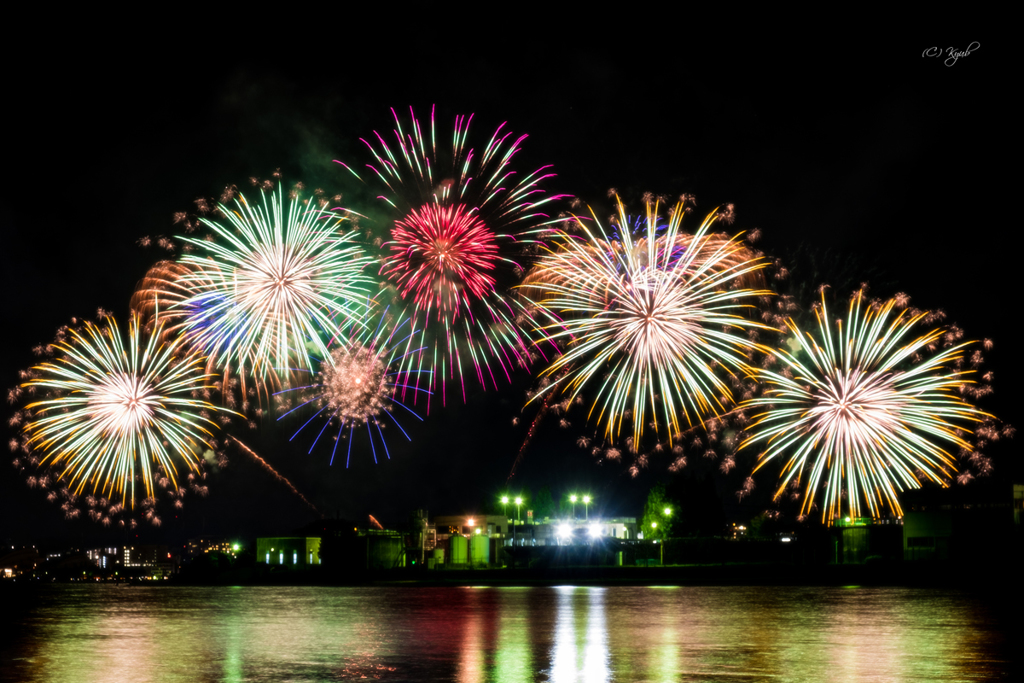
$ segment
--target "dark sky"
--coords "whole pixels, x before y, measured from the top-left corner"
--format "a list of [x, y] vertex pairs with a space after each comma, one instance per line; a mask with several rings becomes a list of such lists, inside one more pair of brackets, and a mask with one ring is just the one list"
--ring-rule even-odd
[[[110, 30], [80, 33], [69, 28], [41, 37], [36, 54], [19, 53], [6, 82], [5, 171], [0, 218], [6, 245], [0, 253], [5, 288], [2, 378], [13, 387], [19, 370], [33, 364], [32, 345], [47, 341], [70, 316], [90, 316], [101, 306], [125, 320], [133, 286], [160, 253], [136, 246], [143, 235], [175, 234], [171, 216], [229, 185], [281, 169], [286, 180], [351, 193], [353, 180], [330, 160], [365, 158], [358, 138], [391, 127], [389, 108], [414, 106], [423, 116], [435, 102], [441, 131], [460, 113], [475, 113], [473, 133], [480, 145], [500, 122], [529, 135], [518, 163], [521, 171], [552, 163], [559, 176], [545, 187], [601, 205], [612, 186], [623, 192], [694, 193], [702, 209], [735, 202], [738, 230], [762, 229], [762, 249], [780, 256], [798, 247], [844, 254], [922, 307], [942, 307], [975, 338], [994, 338], [995, 397], [985, 407], [1014, 422], [1019, 403], [1011, 394], [1021, 381], [1009, 304], [1019, 256], [1006, 211], [1011, 160], [1009, 51], [975, 32], [865, 37], [858, 43], [806, 36], [745, 41], [712, 31], [697, 40], [688, 32], [574, 34], [573, 29], [484, 38], [476, 49], [440, 49], [441, 33], [387, 37], [372, 31], [316, 29], [269, 41], [225, 40], [217, 30], [127, 38]], [[504, 391], [470, 395], [467, 405], [452, 404], [411, 428], [412, 444], [404, 447], [393, 434], [391, 459], [374, 465], [369, 451], [354, 453], [352, 467], [327, 466], [328, 454], [290, 445], [273, 424], [241, 435], [323, 511], [365, 521], [367, 513], [397, 524], [416, 506], [438, 513], [472, 512], [502, 490], [520, 444], [533, 410], [521, 412], [530, 378], [524, 375]], [[309, 509], [244, 455], [232, 452], [230, 466], [212, 478], [209, 499], [190, 499], [179, 516], [167, 512], [162, 532], [176, 538], [206, 533], [280, 533], [310, 520]], [[621, 465], [598, 465], [572, 442], [585, 428], [580, 414], [566, 431], [550, 420], [542, 425], [517, 472], [516, 487], [590, 490], [607, 513], [637, 514], [651, 482], [666, 478], [664, 461], [634, 480]], [[10, 469], [0, 472], [0, 540], [66, 536], [89, 542], [103, 531], [83, 522], [70, 524]], [[965, 48], [974, 40], [981, 47], [951, 66], [922, 55], [929, 46]], [[1008, 472], [1013, 446], [998, 452], [997, 466]]]

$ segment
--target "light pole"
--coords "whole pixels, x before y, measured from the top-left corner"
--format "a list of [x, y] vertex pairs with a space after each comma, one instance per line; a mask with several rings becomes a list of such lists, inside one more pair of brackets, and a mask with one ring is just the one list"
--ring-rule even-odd
[[592, 499], [588, 494], [583, 497], [583, 502], [585, 506], [585, 518], [588, 522], [589, 518], [589, 505]]
[[507, 544], [507, 526], [509, 520], [507, 516], [507, 505], [509, 501], [509, 498], [506, 494], [500, 497], [500, 501], [503, 506], [503, 514], [505, 519], [505, 523], [506, 539], [504, 544]]
[[[660, 549], [660, 565], [663, 566], [664, 562], [664, 551], [665, 535], [670, 527], [671, 526], [666, 526], [666, 528], [663, 532], [663, 536]], [[663, 512], [666, 517], [670, 517], [672, 513], [672, 507], [665, 507]], [[656, 521], [654, 524], [656, 527]]]
[[[520, 507], [523, 501], [522, 497], [517, 496], [514, 500], [517, 510], [516, 525], [518, 525], [520, 520]], [[513, 545], [515, 545], [515, 530], [513, 536]]]
[[575, 505], [577, 501], [577, 494], [571, 494], [570, 499], [572, 506], [572, 518], [575, 522]]

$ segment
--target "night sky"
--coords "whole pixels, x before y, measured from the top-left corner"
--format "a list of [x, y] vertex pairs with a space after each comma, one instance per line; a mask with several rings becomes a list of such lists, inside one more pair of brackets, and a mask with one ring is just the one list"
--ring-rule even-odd
[[[112, 311], [125, 328], [132, 288], [162, 252], [137, 245], [142, 236], [178, 234], [171, 217], [232, 183], [246, 191], [250, 175], [266, 179], [279, 167], [285, 180], [356, 197], [355, 180], [331, 160], [365, 161], [360, 137], [392, 129], [390, 106], [426, 117], [436, 102], [439, 132], [450, 130], [455, 114], [476, 113], [471, 134], [480, 147], [499, 123], [529, 134], [516, 165], [521, 172], [552, 163], [558, 176], [545, 185], [548, 192], [574, 195], [607, 213], [609, 187], [635, 199], [643, 192], [696, 194], [699, 214], [730, 201], [737, 207], [735, 230], [762, 230], [761, 249], [779, 258], [799, 248], [862, 264], [878, 295], [905, 290], [917, 307], [942, 307], [972, 338], [996, 341], [985, 366], [995, 371], [995, 396], [981, 405], [1011, 423], [1017, 420], [1016, 388], [1021, 386], [1012, 304], [1019, 261], [1016, 220], [1006, 215], [1010, 147], [1009, 54], [982, 34], [889, 34], [852, 45], [825, 38], [742, 42], [727, 34], [695, 40], [687, 33], [579, 35], [546, 27], [539, 47], [525, 48], [525, 36], [486, 38], [481, 49], [434, 53], [418, 38], [381, 40], [379, 31], [315, 29], [308, 36], [268, 42], [226, 41], [209, 29], [187, 46], [165, 35], [158, 40], [58, 32], [47, 37], [53, 59], [22, 59], [8, 71], [3, 196], [3, 377], [9, 387], [34, 360], [31, 349], [73, 316], [92, 317], [99, 306]], [[401, 524], [415, 507], [439, 514], [475, 512], [501, 492], [536, 408], [522, 408], [532, 379], [523, 372], [512, 385], [451, 403], [410, 428], [411, 445], [392, 431], [390, 457], [375, 465], [364, 441], [348, 469], [287, 440], [294, 423], [236, 432], [326, 513], [363, 521], [369, 513], [388, 524]], [[208, 499], [189, 498], [179, 515], [166, 511], [158, 535], [174, 541], [199, 534], [281, 534], [315, 518], [301, 501], [241, 453], [229, 452], [230, 465], [211, 477]], [[568, 430], [547, 419], [528, 448], [510, 490], [590, 491], [604, 513], [638, 515], [652, 482], [669, 479], [666, 457], [633, 479], [622, 462], [598, 464], [573, 442], [593, 430], [577, 412]], [[105, 532], [89, 522], [68, 522], [8, 465], [0, 473], [0, 541], [69, 538], [88, 544]], [[764, 496], [737, 506], [733, 478], [718, 484], [730, 518], [748, 518], [763, 508]], [[973, 40], [981, 47], [952, 66], [921, 54], [930, 46], [966, 48]], [[1016, 443], [993, 449], [998, 476], [1010, 476]], [[753, 452], [738, 467], [751, 469]], [[758, 492], [772, 488], [763, 477]]]

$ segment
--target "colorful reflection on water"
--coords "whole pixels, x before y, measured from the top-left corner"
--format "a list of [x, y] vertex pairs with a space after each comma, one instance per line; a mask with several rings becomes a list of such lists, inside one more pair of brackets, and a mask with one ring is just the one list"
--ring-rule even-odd
[[276, 681], [362, 680], [487, 682], [552, 681], [808, 680], [837, 681], [984, 680], [1008, 678], [1011, 662], [1004, 612], [968, 593], [930, 589], [884, 588], [698, 587], [419, 588], [117, 587], [97, 585], [3, 588], [5, 637], [0, 645], [0, 679], [23, 681]]

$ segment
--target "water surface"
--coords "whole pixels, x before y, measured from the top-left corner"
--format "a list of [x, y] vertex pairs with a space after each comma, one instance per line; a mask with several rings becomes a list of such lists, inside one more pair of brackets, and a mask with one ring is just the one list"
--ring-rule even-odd
[[1010, 655], [1002, 609], [988, 601], [960, 591], [910, 588], [678, 587], [429, 588], [425, 587], [333, 588], [305, 587], [119, 587], [104, 585], [62, 585], [3, 591], [5, 637], [0, 645], [0, 679], [16, 681], [132, 682], [141, 681], [323, 681], [346, 680], [513, 682], [730, 680], [735, 681], [932, 681], [1009, 679]]

